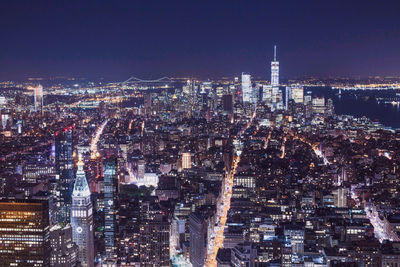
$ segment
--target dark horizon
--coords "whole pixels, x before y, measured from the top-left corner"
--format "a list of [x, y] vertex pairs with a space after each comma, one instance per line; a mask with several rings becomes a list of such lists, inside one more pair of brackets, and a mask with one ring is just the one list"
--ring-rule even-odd
[[207, 1], [197, 2], [177, 1], [152, 1], [140, 2], [112, 1], [80, 2], [76, 4], [48, 1], [3, 1], [0, 5], [0, 30], [4, 34], [0, 46], [0, 80], [23, 79], [30, 77], [43, 77], [66, 76], [123, 80], [133, 76], [144, 78], [156, 78], [164, 76], [210, 78], [226, 76], [237, 76], [242, 72], [249, 72], [254, 76], [269, 79], [270, 64], [273, 54], [273, 45], [277, 45], [281, 76], [284, 80], [307, 76], [328, 77], [344, 76], [349, 77], [400, 76], [400, 24], [397, 18], [398, 3], [366, 1], [336, 1], [332, 2], [312, 1], [261, 2], [255, 1]]

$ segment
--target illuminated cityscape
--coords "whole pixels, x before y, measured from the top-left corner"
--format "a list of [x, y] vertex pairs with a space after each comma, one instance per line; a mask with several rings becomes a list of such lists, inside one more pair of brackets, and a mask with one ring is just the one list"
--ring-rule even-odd
[[367, 1], [358, 3], [330, 3], [322, 1], [274, 3], [267, 1], [207, 2], [116, 2], [112, 4], [101, 0], [95, 3], [49, 3], [7, 2], [0, 12], [0, 27], [7, 37], [0, 45], [6, 56], [0, 55], [0, 241], [0, 266], [43, 267], [122, 267], [126, 266], [223, 267], [279, 267], [400, 266], [400, 37], [397, 9], [384, 3], [380, 5]]

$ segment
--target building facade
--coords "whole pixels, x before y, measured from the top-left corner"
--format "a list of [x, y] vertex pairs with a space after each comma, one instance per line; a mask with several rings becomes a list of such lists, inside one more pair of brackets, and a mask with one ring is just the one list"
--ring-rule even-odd
[[79, 251], [79, 259], [82, 265], [90, 267], [94, 266], [94, 247], [93, 224], [93, 210], [90, 197], [91, 193], [87, 182], [85, 173], [83, 169], [83, 161], [78, 161], [78, 169], [76, 174], [76, 178], [72, 195], [71, 218], [72, 233], [73, 241], [78, 245]]
[[279, 61], [277, 61], [276, 56], [276, 46], [274, 46], [274, 59], [275, 60], [271, 61], [271, 85], [274, 86], [279, 86]]
[[104, 184], [104, 206], [105, 226], [104, 230], [105, 240], [105, 262], [112, 264], [116, 261], [117, 256], [117, 252], [116, 245], [117, 247], [116, 236], [116, 228], [117, 210], [118, 202], [117, 195], [118, 181], [116, 173], [117, 164], [116, 159], [110, 158], [105, 161]]
[[71, 193], [72, 194], [74, 174], [73, 173], [73, 127], [67, 127], [60, 131], [55, 134], [55, 169], [58, 180], [57, 181], [57, 189], [58, 193], [57, 200], [57, 209], [58, 207], [57, 218], [58, 222], [63, 223], [69, 223], [70, 219]]
[[49, 210], [47, 201], [35, 200], [0, 200], [0, 266], [50, 266], [50, 250], [49, 227]]
[[253, 99], [253, 93], [251, 81], [251, 75], [247, 73], [242, 73], [242, 86], [243, 102], [246, 103], [251, 103]]
[[70, 224], [65, 225], [67, 226], [62, 227], [61, 225], [57, 225], [53, 226], [50, 230], [50, 235], [51, 255], [50, 262], [51, 266], [56, 267], [70, 267], [77, 266], [78, 262], [78, 246], [73, 242], [72, 237], [72, 229]]
[[43, 113], [43, 86], [41, 85], [37, 85], [39, 86], [34, 87], [34, 108], [35, 112]]
[[191, 153], [189, 152], [183, 152], [182, 155], [182, 169], [190, 169], [192, 166], [191, 157]]
[[207, 228], [208, 223], [201, 214], [191, 213], [189, 216], [190, 250], [190, 261], [193, 267], [197, 267], [204, 266], [207, 252], [207, 239], [208, 233], [207, 235], [208, 226]]

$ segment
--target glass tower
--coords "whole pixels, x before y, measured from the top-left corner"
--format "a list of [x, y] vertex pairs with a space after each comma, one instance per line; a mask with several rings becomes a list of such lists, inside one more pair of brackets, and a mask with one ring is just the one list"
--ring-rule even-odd
[[274, 46], [274, 59], [275, 60], [271, 61], [271, 85], [274, 86], [279, 86], [279, 61], [277, 61], [276, 56], [276, 46]]
[[242, 88], [243, 98], [243, 102], [248, 103], [252, 102], [253, 98], [253, 92], [251, 82], [251, 75], [247, 73], [242, 73]]
[[58, 177], [57, 184], [57, 189], [58, 193], [57, 200], [57, 218], [58, 222], [63, 223], [69, 223], [70, 219], [70, 213], [71, 197], [73, 186], [73, 180], [74, 176], [73, 171], [73, 129], [71, 126], [60, 131], [55, 134], [55, 165], [56, 173]]
[[104, 233], [105, 235], [105, 249], [106, 253], [105, 258], [105, 262], [111, 264], [115, 261], [117, 256], [116, 251], [116, 226], [117, 204], [117, 195], [118, 181], [116, 173], [117, 165], [116, 159], [110, 158], [105, 161], [104, 184], [104, 205], [105, 227]]

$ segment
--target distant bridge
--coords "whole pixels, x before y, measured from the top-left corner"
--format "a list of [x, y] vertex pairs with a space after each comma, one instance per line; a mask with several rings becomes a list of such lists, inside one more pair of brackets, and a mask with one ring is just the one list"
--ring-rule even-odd
[[133, 77], [131, 77], [125, 81], [122, 82], [121, 85], [124, 85], [128, 83], [140, 83], [149, 84], [156, 83], [154, 84], [161, 83], [166, 83], [173, 82], [173, 80], [171, 78], [167, 77], [163, 77], [158, 79], [152, 80], [145, 80], [135, 77], [131, 76]]

